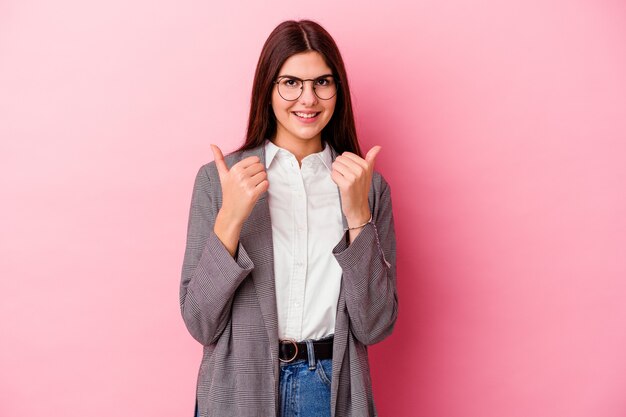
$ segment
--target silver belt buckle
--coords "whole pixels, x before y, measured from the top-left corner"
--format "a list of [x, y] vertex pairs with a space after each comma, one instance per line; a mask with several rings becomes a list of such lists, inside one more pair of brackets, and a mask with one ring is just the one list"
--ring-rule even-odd
[[278, 358], [280, 362], [287, 363], [292, 362], [297, 356], [298, 352], [298, 348], [297, 343], [294, 339], [284, 339], [279, 341], [279, 343], [283, 344], [285, 343], [289, 343], [293, 344], [295, 348], [295, 352], [292, 358], [285, 360], [281, 359], [279, 354]]

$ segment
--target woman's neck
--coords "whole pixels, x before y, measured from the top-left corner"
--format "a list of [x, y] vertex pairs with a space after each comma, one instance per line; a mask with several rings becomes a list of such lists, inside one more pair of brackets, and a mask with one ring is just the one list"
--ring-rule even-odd
[[274, 144], [292, 153], [296, 158], [301, 167], [302, 159], [311, 154], [321, 152], [323, 148], [321, 137], [321, 135], [317, 137], [305, 140], [299, 139], [288, 139], [278, 135], [272, 140]]

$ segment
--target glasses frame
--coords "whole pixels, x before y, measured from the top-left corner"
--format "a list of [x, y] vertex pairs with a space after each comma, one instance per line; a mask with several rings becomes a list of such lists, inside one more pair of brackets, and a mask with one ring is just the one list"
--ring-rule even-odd
[[[305, 81], [313, 81], [313, 86], [312, 86], [315, 96], [321, 100], [329, 100], [333, 98], [338, 94], [340, 81], [332, 74], [325, 74], [313, 79], [302, 79], [298, 77], [288, 75], [284, 75], [277, 77], [278, 78], [272, 82], [277, 85], [277, 91], [281, 98], [287, 101], [296, 101], [302, 96], [304, 89], [304, 85]], [[280, 89], [278, 85], [281, 79], [287, 78], [299, 81], [301, 82], [300, 93], [295, 99], [287, 99], [280, 94]], [[331, 97], [327, 98], [323, 98], [318, 95], [315, 86], [315, 80], [331, 77], [335, 83], [337, 87], [335, 93]]]

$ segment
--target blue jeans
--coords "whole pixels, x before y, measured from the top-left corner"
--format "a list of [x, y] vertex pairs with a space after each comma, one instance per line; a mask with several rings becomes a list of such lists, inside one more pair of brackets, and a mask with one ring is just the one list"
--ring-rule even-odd
[[288, 363], [280, 363], [280, 417], [330, 417], [330, 393], [332, 369], [332, 359], [325, 359], [321, 360], [314, 357], [311, 340], [307, 340], [309, 354], [307, 359], [301, 359]]
[[[280, 363], [280, 380], [279, 384], [280, 392], [280, 417], [330, 417], [330, 393], [332, 369], [332, 359], [316, 359], [311, 347], [308, 359], [301, 359], [288, 363]], [[196, 417], [199, 417], [199, 413], [196, 404]]]

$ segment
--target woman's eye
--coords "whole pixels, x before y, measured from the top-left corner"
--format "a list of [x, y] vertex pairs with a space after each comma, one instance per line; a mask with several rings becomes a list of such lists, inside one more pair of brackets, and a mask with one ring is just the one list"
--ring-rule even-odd
[[330, 85], [331, 83], [331, 81], [327, 78], [321, 78], [317, 80], [316, 84], [319, 86], [325, 87]]
[[283, 79], [282, 84], [287, 87], [292, 88], [294, 88], [299, 87], [299, 83], [297, 80], [293, 79]]

